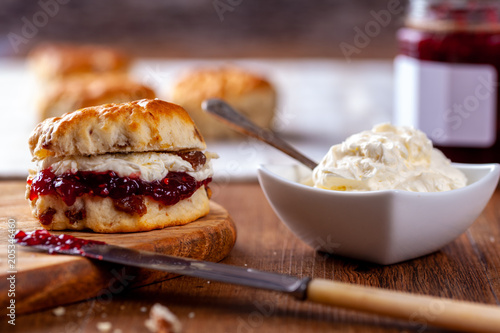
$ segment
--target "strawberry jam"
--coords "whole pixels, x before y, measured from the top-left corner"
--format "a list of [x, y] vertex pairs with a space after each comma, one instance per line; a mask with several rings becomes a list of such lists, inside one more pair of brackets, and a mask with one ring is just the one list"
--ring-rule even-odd
[[[196, 190], [210, 182], [211, 177], [199, 182], [185, 172], [169, 172], [166, 177], [161, 180], [149, 182], [143, 180], [136, 176], [120, 177], [114, 171], [101, 172], [79, 171], [75, 173], [67, 173], [60, 175], [55, 175], [49, 168], [39, 172], [34, 178], [27, 182], [31, 185], [29, 199], [34, 201], [38, 196], [49, 195], [59, 196], [68, 206], [72, 206], [77, 198], [86, 194], [94, 196], [113, 198], [114, 205], [124, 211], [130, 211], [137, 207], [141, 209], [141, 201], [137, 196], [147, 196], [167, 206], [175, 204], [181, 200], [189, 198]], [[81, 217], [77, 213], [71, 213], [79, 216], [71, 216], [76, 219]]]
[[500, 87], [497, 80], [500, 75], [500, 1], [489, 0], [475, 1], [447, 1], [411, 0], [405, 26], [398, 31], [399, 56], [398, 65], [404, 63], [404, 66], [396, 66], [396, 73], [405, 77], [396, 83], [396, 96], [401, 96], [401, 102], [396, 104], [396, 114], [402, 114], [401, 119], [413, 119], [413, 125], [423, 130], [441, 151], [453, 161], [475, 163], [500, 162]]
[[21, 245], [30, 246], [43, 246], [48, 249], [49, 253], [60, 251], [67, 251], [78, 254], [84, 254], [83, 246], [92, 245], [105, 245], [106, 243], [99, 241], [87, 240], [64, 234], [58, 235], [52, 235], [46, 230], [37, 230], [29, 233], [19, 230], [15, 236], [16, 242]]

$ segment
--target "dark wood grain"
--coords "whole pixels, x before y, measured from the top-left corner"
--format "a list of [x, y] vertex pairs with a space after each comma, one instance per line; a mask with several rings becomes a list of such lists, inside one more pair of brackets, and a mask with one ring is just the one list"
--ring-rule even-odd
[[[16, 312], [20, 314], [94, 297], [106, 300], [111, 298], [118, 291], [167, 279], [175, 276], [164, 272], [99, 263], [76, 256], [64, 256], [35, 252], [30, 248], [17, 247], [16, 258]], [[236, 231], [227, 211], [212, 201], [208, 215], [186, 225], [139, 233], [101, 234], [90, 232], [63, 232], [80, 238], [95, 240], [130, 248], [209, 261], [219, 261], [227, 255], [234, 245], [236, 238]], [[24, 188], [23, 183], [0, 184], [0, 215], [15, 219], [17, 229], [29, 231], [40, 229], [40, 223], [30, 215], [30, 208], [23, 196]], [[10, 300], [8, 296], [9, 284], [7, 278], [10, 274], [7, 260], [0, 260], [0, 308], [6, 308]], [[0, 225], [0, 253], [7, 254], [7, 242], [8, 238], [7, 223]], [[63, 234], [54, 230], [53, 234]]]
[[[389, 1], [385, 0], [368, 0], [346, 1], [319, 0], [310, 2], [282, 0], [227, 1], [223, 0], [203, 1], [197, 0], [185, 1], [181, 0], [169, 1], [150, 0], [146, 1], [125, 0], [47, 1], [57, 6], [57, 12], [33, 34], [23, 34], [24, 21], [33, 22], [33, 16], [40, 12], [44, 15], [43, 8], [38, 1], [0, 1], [0, 33], [4, 38], [0, 44], [0, 56], [22, 56], [39, 43], [45, 41], [64, 41], [86, 43], [97, 43], [121, 48], [128, 53], [136, 56], [213, 58], [242, 57], [336, 57], [344, 59], [341, 43], [347, 43], [355, 47], [356, 28], [363, 30], [368, 22], [376, 23], [373, 12], [387, 10]], [[400, 6], [400, 10], [380, 29], [380, 33], [352, 55], [352, 59], [379, 57], [391, 58], [396, 54], [395, 30], [403, 24], [403, 9], [408, 0], [392, 1]], [[28, 37], [18, 44], [10, 41], [9, 34]], [[225, 9], [219, 8], [226, 3]]]
[[[257, 184], [253, 183], [241, 184], [219, 184], [213, 199], [228, 210], [238, 228], [238, 239], [235, 246], [223, 263], [300, 276], [310, 276], [415, 293], [440, 296], [492, 304], [500, 304], [500, 191], [495, 194], [483, 213], [468, 231], [436, 253], [406, 262], [389, 266], [382, 266], [318, 253], [293, 236], [274, 214]], [[115, 294], [110, 302], [96, 298], [66, 306], [66, 313], [58, 318], [50, 310], [19, 316], [16, 329], [37, 332], [97, 332], [96, 323], [107, 321], [123, 332], [143, 332], [148, 309], [157, 302], [168, 306], [180, 319], [186, 332], [441, 332], [421, 322], [413, 324], [295, 300], [285, 295], [186, 277], [177, 278]], [[428, 316], [433, 316], [434, 308], [421, 309]], [[7, 327], [5, 321], [0, 323], [0, 331]]]

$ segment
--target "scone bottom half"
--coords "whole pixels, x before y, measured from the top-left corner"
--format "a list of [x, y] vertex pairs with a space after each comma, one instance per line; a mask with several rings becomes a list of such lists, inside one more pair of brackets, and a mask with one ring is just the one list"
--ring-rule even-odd
[[[213, 173], [210, 161], [215, 155], [203, 152], [205, 143], [189, 116], [180, 106], [155, 99], [119, 104], [110, 104], [87, 108], [55, 118], [47, 119], [36, 127], [30, 138], [30, 146], [36, 166], [28, 178], [26, 196], [30, 203], [33, 214], [46, 230], [81, 230], [88, 229], [102, 233], [111, 233], [145, 231], [189, 223], [209, 213], [210, 184]], [[92, 138], [83, 138], [89, 142], [80, 143], [77, 139], [78, 121], [86, 121], [92, 124], [91, 130], [99, 132], [99, 142], [92, 142]], [[121, 134], [132, 138], [130, 148], [116, 152], [114, 142]], [[67, 152], [81, 152], [87, 150], [88, 154], [72, 154]], [[167, 149], [158, 147], [167, 142]], [[53, 142], [48, 147], [43, 141]], [[157, 149], [149, 150], [155, 144]]]

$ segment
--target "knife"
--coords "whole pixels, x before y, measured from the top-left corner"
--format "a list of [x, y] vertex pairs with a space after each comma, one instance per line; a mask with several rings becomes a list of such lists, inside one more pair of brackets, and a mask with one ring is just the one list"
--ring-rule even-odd
[[322, 279], [302, 278], [217, 263], [201, 261], [126, 248], [95, 241], [78, 238], [70, 235], [52, 235], [45, 230], [38, 230], [31, 233], [18, 231], [15, 237], [17, 244], [28, 246], [51, 253], [57, 253], [82, 256], [91, 259], [161, 271], [211, 280], [286, 293], [300, 300], [309, 301], [401, 319], [424, 328], [429, 325], [461, 331], [474, 332], [500, 332], [500, 306], [482, 304], [387, 290]]

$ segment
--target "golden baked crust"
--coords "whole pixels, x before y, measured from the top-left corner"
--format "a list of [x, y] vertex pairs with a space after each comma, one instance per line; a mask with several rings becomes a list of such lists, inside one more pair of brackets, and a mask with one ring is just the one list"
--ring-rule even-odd
[[87, 73], [123, 72], [127, 71], [131, 60], [125, 55], [117, 50], [112, 48], [98, 45], [80, 45], [56, 43], [45, 43], [38, 46], [30, 52], [29, 57], [30, 65], [38, 76], [42, 79], [48, 80], [67, 77]]
[[215, 69], [202, 69], [194, 71], [188, 74], [181, 80], [177, 84], [175, 88], [177, 94], [181, 91], [189, 91], [192, 98], [200, 99], [210, 97], [216, 97], [224, 99], [241, 96], [253, 91], [261, 89], [267, 90], [272, 88], [269, 82], [262, 78], [241, 69], [233, 67], [223, 67]]
[[[43, 195], [30, 202], [33, 215], [37, 218], [50, 208], [56, 211], [51, 224], [42, 226], [48, 230], [82, 230], [89, 229], [101, 233], [116, 233], [146, 231], [187, 224], [209, 213], [209, 200], [205, 186], [202, 186], [189, 198], [180, 201], [176, 204], [169, 206], [165, 206], [145, 195], [144, 202], [148, 211], [143, 215], [125, 213], [116, 209], [110, 197], [103, 198], [86, 194], [78, 198], [74, 204], [69, 207], [58, 197], [51, 195]], [[85, 217], [77, 221], [70, 221], [65, 212], [70, 211], [79, 211], [85, 209]]]
[[74, 112], [65, 114], [61, 117], [49, 118], [37, 125], [29, 139], [29, 145], [34, 160], [39, 160], [51, 156], [82, 155], [92, 155], [108, 153], [128, 152], [163, 151], [196, 150], [204, 150], [206, 145], [196, 126], [185, 110], [180, 106], [157, 99], [150, 100], [144, 99], [132, 102], [119, 104], [108, 104], [81, 109]]
[[144, 99], [153, 99], [156, 97], [154, 91], [150, 88], [134, 81], [125, 75], [113, 74], [108, 74], [76, 76], [68, 79], [55, 81], [41, 96], [39, 100], [39, 110], [40, 120], [52, 117], [60, 116], [65, 113], [87, 107], [111, 103], [120, 103]]
[[237, 136], [237, 133], [202, 110], [201, 103], [207, 98], [222, 98], [258, 125], [264, 127], [270, 127], [274, 114], [276, 102], [276, 92], [270, 83], [264, 79], [246, 71], [233, 67], [224, 67], [215, 69], [205, 69], [194, 71], [187, 75], [177, 83], [173, 90], [172, 97], [173, 102], [182, 106], [186, 109], [195, 122], [205, 138], [228, 138]]

